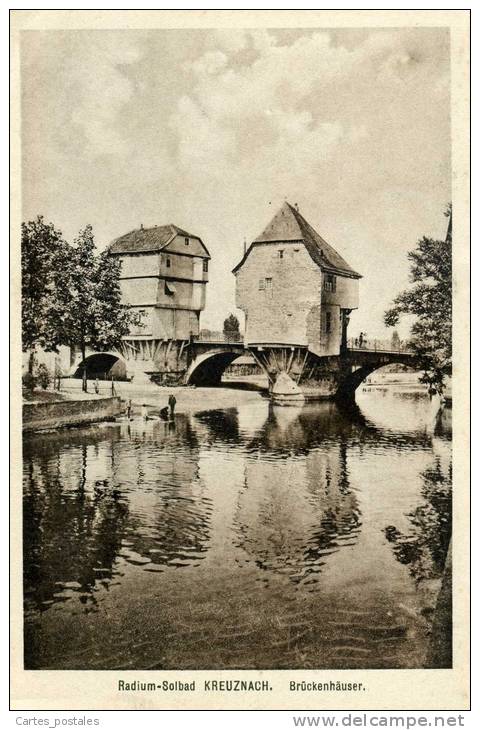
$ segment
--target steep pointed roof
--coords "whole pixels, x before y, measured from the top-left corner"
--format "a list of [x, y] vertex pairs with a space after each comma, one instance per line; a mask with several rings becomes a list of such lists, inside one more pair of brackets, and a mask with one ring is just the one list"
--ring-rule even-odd
[[264, 243], [295, 241], [303, 242], [313, 261], [323, 270], [329, 272], [354, 278], [361, 278], [361, 275], [354, 271], [335, 249], [331, 246], [317, 233], [296, 208], [285, 202], [261, 234], [254, 240], [237, 266], [233, 270], [234, 274], [242, 266], [254, 246]]
[[155, 252], [163, 249], [178, 235], [194, 239], [199, 240], [206, 252], [206, 257], [210, 256], [205, 246], [199, 237], [188, 232], [173, 224], [157, 226], [150, 228], [144, 228], [136, 229], [114, 240], [108, 248], [109, 252], [113, 254]]

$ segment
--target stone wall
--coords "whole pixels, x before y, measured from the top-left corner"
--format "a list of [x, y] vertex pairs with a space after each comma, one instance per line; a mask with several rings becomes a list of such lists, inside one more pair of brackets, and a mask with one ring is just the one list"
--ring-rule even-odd
[[121, 413], [123, 409], [120, 397], [101, 398], [38, 403], [23, 403], [23, 431], [34, 431], [86, 424], [105, 420]]
[[322, 304], [336, 305], [346, 309], [356, 309], [359, 305], [359, 281], [358, 279], [336, 275], [335, 280], [335, 291], [327, 291], [325, 288], [325, 274], [323, 274], [322, 299]]
[[[292, 243], [264, 244], [254, 246], [242, 267], [236, 274], [236, 294], [237, 306], [244, 311], [246, 318], [245, 343], [278, 343], [296, 345], [308, 345], [308, 337], [314, 337], [313, 330], [307, 335], [307, 320], [312, 329], [314, 321], [319, 319], [321, 272], [310, 257], [302, 243]], [[320, 327], [315, 336], [319, 344]], [[272, 280], [261, 288], [266, 279]], [[284, 251], [281, 257], [278, 251]]]

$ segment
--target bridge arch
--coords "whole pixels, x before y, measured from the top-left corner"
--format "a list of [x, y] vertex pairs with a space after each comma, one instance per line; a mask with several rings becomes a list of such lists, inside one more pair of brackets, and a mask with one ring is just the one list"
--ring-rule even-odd
[[398, 356], [390, 360], [383, 359], [379, 361], [364, 363], [356, 368], [343, 375], [339, 378], [336, 396], [339, 400], [350, 400], [354, 398], [355, 392], [361, 383], [370, 375], [374, 372], [381, 369], [390, 364], [400, 364], [405, 365], [414, 370], [417, 364], [413, 356], [406, 353], [404, 357]]
[[241, 355], [240, 351], [224, 348], [198, 354], [190, 364], [185, 375], [185, 384], [189, 384], [199, 386], [216, 386], [220, 385], [222, 376], [227, 367], [237, 358]]
[[72, 369], [71, 377], [78, 378], [82, 378], [86, 369], [87, 379], [109, 379], [112, 377], [116, 380], [122, 380], [127, 378], [127, 366], [123, 357], [117, 351], [107, 351], [105, 352], [97, 352], [89, 354], [84, 359], [74, 365]]

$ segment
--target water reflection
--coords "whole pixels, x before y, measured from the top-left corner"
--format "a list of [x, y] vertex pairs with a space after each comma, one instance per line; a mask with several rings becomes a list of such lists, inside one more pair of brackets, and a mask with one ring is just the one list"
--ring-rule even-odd
[[[51, 434], [26, 442], [24, 453], [24, 587], [27, 609], [47, 610], [53, 603], [66, 601], [75, 593], [89, 609], [97, 603], [96, 593], [100, 587], [107, 589], [114, 577], [122, 574], [118, 561], [120, 557], [128, 563], [155, 570], [164, 565], [179, 567], [191, 565], [202, 559], [207, 549], [211, 506], [198, 475], [199, 449], [189, 418], [179, 415], [175, 426], [161, 422], [136, 422], [117, 428], [80, 430], [66, 435], [66, 448], [57, 451], [58, 441], [63, 439], [63, 434]], [[82, 442], [80, 446], [69, 445], [74, 438]]]
[[240, 438], [237, 407], [228, 409], [219, 409], [204, 411], [197, 413], [195, 417], [196, 422], [206, 426], [208, 433], [208, 444], [218, 440], [228, 443], [239, 443]]
[[[253, 562], [265, 573], [258, 578], [268, 583], [271, 572], [285, 574], [293, 583], [300, 583], [312, 590], [327, 558], [342, 547], [354, 544], [362, 523], [357, 498], [349, 487], [345, 444], [340, 444], [325, 450], [313, 451], [297, 458], [278, 460], [274, 462], [266, 460], [250, 460], [245, 467], [245, 486], [239, 493], [235, 518], [235, 527], [239, 536], [237, 544], [246, 554], [243, 560], [239, 558], [239, 564]], [[282, 447], [285, 433], [276, 423], [269, 423], [268, 440], [278, 448]], [[295, 422], [289, 425], [288, 432], [300, 439], [304, 427], [297, 417]]]
[[[448, 413], [433, 418], [425, 398], [393, 393], [362, 393], [358, 405], [341, 408], [330, 402], [287, 408], [273, 407], [266, 399], [232, 408], [177, 415], [176, 424], [139, 420], [26, 438], [24, 449], [25, 662], [30, 668], [113, 668], [127, 657], [131, 668], [298, 667], [329, 667], [333, 668], [422, 666], [427, 649], [429, 626], [421, 586], [440, 577], [449, 537], [451, 515], [450, 430]], [[67, 649], [58, 632], [58, 621], [69, 637]], [[141, 643], [137, 624], [131, 620], [142, 612]]]
[[65, 601], [76, 591], [83, 604], [95, 604], [93, 590], [97, 582], [107, 587], [114, 574], [114, 563], [120, 549], [129, 508], [119, 499], [119, 493], [104, 482], [95, 480], [87, 487], [88, 448], [85, 442], [80, 448], [74, 448], [52, 460], [25, 455], [26, 477], [24, 504], [24, 570], [25, 595], [27, 610], [35, 607], [43, 611], [56, 601]]
[[421, 474], [422, 482], [421, 494], [422, 502], [407, 516], [412, 527], [406, 534], [393, 525], [385, 527], [386, 538], [391, 543], [396, 559], [403, 564], [409, 566], [410, 573], [417, 584], [423, 580], [437, 578], [442, 576], [451, 536], [452, 512], [452, 469], [451, 462], [446, 473], [442, 468], [439, 457]]

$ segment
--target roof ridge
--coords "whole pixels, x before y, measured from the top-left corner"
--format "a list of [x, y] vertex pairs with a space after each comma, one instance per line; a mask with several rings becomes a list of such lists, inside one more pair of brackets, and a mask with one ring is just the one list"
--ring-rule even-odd
[[[307, 241], [310, 235], [321, 259], [319, 265], [325, 268], [335, 269], [339, 271], [360, 276], [346, 261], [316, 230], [304, 217], [298, 210], [287, 203], [295, 217], [303, 234], [305, 228], [307, 234], [304, 239], [308, 249]], [[312, 242], [308, 241], [311, 245]]]
[[114, 239], [107, 247], [112, 254], [117, 254], [125, 252], [148, 252], [160, 251], [166, 248], [177, 235], [184, 236], [199, 241], [208, 258], [211, 258], [208, 250], [202, 240], [199, 236], [188, 232], [173, 223], [167, 223], [167, 224], [136, 228]]
[[[343, 258], [313, 227], [304, 217], [296, 207], [285, 201], [282, 206], [273, 217], [261, 233], [251, 244], [242, 259], [233, 270], [235, 272], [241, 267], [255, 244], [283, 242], [302, 241], [311, 258], [320, 268], [357, 278], [362, 278]], [[301, 235], [298, 238], [297, 231]], [[286, 211], [289, 215], [285, 216]]]

